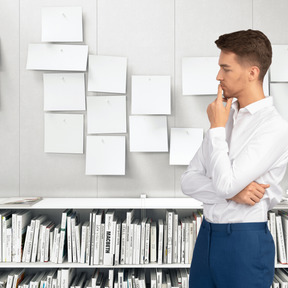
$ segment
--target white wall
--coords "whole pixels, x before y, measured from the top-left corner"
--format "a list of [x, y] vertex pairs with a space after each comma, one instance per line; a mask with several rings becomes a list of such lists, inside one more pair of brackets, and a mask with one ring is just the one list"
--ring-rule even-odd
[[[79, 6], [83, 7], [84, 31], [84, 43], [88, 45], [90, 54], [124, 56], [128, 58], [127, 117], [130, 113], [131, 85], [131, 75], [172, 75], [172, 115], [168, 117], [169, 130], [173, 127], [201, 127], [207, 130], [208, 122], [206, 115], [206, 107], [214, 98], [210, 96], [181, 96], [181, 59], [185, 56], [218, 56], [219, 52], [214, 43], [220, 34], [250, 28], [262, 30], [270, 39], [273, 44], [288, 44], [288, 2], [284, 0], [244, 0], [240, 1], [222, 0], [17, 0], [0, 0], [0, 196], [37, 195], [48, 197], [136, 197], [144, 193], [151, 197], [184, 197], [180, 188], [180, 177], [186, 166], [169, 166], [169, 153], [129, 153], [129, 133], [127, 133], [126, 176], [85, 176], [85, 155], [44, 154], [43, 72], [26, 70], [27, 50], [29, 43], [41, 43], [41, 8], [47, 6]], [[288, 189], [288, 175], [283, 182], [283, 188]], [[98, 95], [90, 91], [87, 95]]]

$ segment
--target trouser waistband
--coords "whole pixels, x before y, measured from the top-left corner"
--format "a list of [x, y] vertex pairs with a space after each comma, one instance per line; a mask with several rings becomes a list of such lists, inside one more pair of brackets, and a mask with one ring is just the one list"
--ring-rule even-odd
[[221, 224], [215, 223], [211, 223], [205, 220], [205, 217], [203, 217], [202, 225], [205, 228], [212, 231], [228, 231], [226, 232], [230, 233], [233, 231], [241, 231], [264, 230], [267, 232], [268, 229], [267, 222], [258, 222], [238, 223], [219, 223]]

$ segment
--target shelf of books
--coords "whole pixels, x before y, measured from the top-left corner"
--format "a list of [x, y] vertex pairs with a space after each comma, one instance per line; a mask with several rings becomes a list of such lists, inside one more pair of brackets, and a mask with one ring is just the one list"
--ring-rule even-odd
[[[193, 250], [202, 220], [202, 204], [190, 198], [147, 198], [143, 196], [139, 198], [50, 198], [0, 199], [0, 286], [2, 277], [8, 284], [8, 273], [18, 275], [22, 271], [28, 271], [26, 276], [22, 278], [23, 288], [25, 283], [35, 277], [47, 281], [47, 288], [68, 288], [75, 279], [83, 284], [80, 288], [96, 288], [96, 281], [91, 275], [96, 273], [99, 281], [99, 288], [127, 288], [119, 283], [122, 272], [128, 284], [128, 275], [148, 279], [149, 286], [153, 284], [155, 279], [167, 282], [183, 281], [182, 288], [188, 288], [189, 268], [193, 254]], [[275, 266], [281, 273], [282, 268], [288, 268], [288, 220], [287, 205], [279, 205], [273, 210], [268, 213], [268, 226], [275, 242]], [[62, 273], [68, 277], [64, 286], [60, 284], [58, 276]], [[145, 288], [146, 282], [141, 283], [139, 279], [139, 288]], [[48, 285], [48, 275], [52, 273], [53, 275]], [[18, 288], [12, 284], [7, 288]], [[89, 272], [85, 277], [83, 271]], [[52, 285], [53, 278], [56, 282]], [[92, 279], [94, 284], [90, 286]]]

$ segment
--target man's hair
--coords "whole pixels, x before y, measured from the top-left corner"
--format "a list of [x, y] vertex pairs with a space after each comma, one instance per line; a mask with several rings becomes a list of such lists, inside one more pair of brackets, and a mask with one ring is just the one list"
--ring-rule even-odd
[[215, 42], [218, 48], [225, 52], [232, 52], [236, 54], [238, 59], [239, 63], [247, 62], [251, 65], [254, 65], [258, 67], [260, 71], [259, 76], [259, 80], [263, 81], [265, 75], [271, 64], [272, 60], [272, 49], [271, 44], [268, 38], [261, 31], [248, 29], [250, 30], [244, 30], [222, 35]]

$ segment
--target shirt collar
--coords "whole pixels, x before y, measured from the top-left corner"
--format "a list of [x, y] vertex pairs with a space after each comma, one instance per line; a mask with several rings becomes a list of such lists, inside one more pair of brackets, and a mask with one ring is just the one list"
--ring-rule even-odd
[[[259, 100], [250, 104], [243, 108], [241, 108], [247, 111], [251, 114], [254, 114], [260, 110], [268, 107], [273, 106], [273, 99], [271, 96], [267, 96], [266, 98]], [[232, 103], [232, 108], [236, 111], [238, 111], [238, 103], [237, 99], [234, 99]]]

